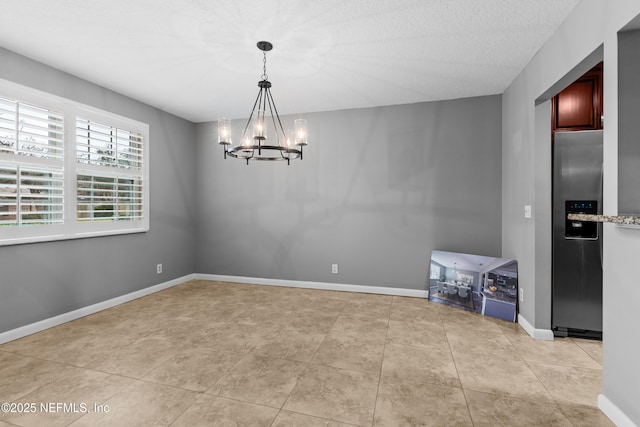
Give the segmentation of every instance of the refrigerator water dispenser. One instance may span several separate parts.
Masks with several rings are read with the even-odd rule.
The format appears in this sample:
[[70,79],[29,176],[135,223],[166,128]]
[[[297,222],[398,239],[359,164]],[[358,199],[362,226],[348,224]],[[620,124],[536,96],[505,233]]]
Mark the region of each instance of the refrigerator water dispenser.
[[[566,219],[565,224],[565,239],[573,239],[596,240],[598,239],[598,222],[582,221]],[[579,201],[565,201],[565,219],[567,214],[584,214],[597,215],[598,211],[598,202],[595,200],[581,200]]]

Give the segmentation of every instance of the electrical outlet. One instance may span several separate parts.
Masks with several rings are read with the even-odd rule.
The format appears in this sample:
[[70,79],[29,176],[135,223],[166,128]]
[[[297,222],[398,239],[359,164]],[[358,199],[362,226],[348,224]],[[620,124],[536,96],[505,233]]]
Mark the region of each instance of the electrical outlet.
[[163,268],[162,264],[157,264],[157,274],[161,274],[163,270]]
[[338,274],[338,264],[332,264],[332,273],[334,274]]
[[524,290],[523,288],[519,288],[519,301],[522,302],[524,301]]
[[524,208],[524,217],[528,219],[532,218],[532,206],[530,205],[525,205]]

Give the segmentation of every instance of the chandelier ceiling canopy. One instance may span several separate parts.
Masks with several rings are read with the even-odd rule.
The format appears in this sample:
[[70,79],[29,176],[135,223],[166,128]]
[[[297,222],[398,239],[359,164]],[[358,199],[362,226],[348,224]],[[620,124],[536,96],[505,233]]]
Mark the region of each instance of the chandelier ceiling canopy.
[[[308,144],[307,135],[307,123],[305,119],[295,119],[294,124],[294,129],[284,129],[270,90],[272,85],[266,72],[266,52],[272,50],[273,46],[269,41],[258,41],[257,46],[263,53],[263,73],[258,83],[259,91],[250,115],[242,132],[239,143],[234,145],[231,124],[231,120],[227,118],[218,118],[218,143],[224,147],[224,159],[228,156],[239,159],[244,159],[248,165],[250,160],[273,161],[286,161],[289,165],[291,160],[302,159],[303,155],[303,147]],[[267,132],[269,127],[273,128],[271,132]]]

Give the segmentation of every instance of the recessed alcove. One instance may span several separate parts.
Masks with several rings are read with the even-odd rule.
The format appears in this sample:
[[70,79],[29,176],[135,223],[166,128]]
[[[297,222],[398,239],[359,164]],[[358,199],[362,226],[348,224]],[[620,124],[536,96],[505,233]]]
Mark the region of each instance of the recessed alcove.
[[618,215],[640,216],[640,130],[638,126],[638,120],[640,116],[640,15],[618,32]]

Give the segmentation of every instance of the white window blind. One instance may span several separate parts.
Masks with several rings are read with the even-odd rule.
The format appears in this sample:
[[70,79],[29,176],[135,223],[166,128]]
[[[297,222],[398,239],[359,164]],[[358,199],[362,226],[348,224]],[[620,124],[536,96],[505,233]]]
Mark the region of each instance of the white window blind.
[[148,231],[149,225],[148,202],[148,125],[15,84],[0,79],[0,245]]
[[0,152],[29,156],[46,159],[62,160],[64,156],[64,121],[62,113],[6,98],[0,97]]
[[0,227],[34,225],[61,224],[64,220],[64,117],[63,113],[47,108],[0,96],[0,163]]
[[143,137],[141,133],[133,131],[122,129],[82,118],[78,118],[76,122],[77,156],[78,163],[88,164],[134,170],[138,172],[142,170],[143,164]]
[[64,200],[63,173],[58,170],[51,170],[25,167],[21,166],[0,166],[0,225],[61,224],[64,219]]
[[143,215],[143,195],[142,180],[135,176],[108,176],[96,174],[89,172],[78,173],[77,182],[77,220],[82,222],[95,221],[116,221],[140,219]]
[[440,280],[441,275],[440,274],[440,266],[432,263],[430,265],[430,279],[435,279]]
[[76,122],[76,157],[79,164],[77,175],[77,220],[83,222],[137,220],[143,218],[143,137],[142,133],[113,126],[79,117]]

